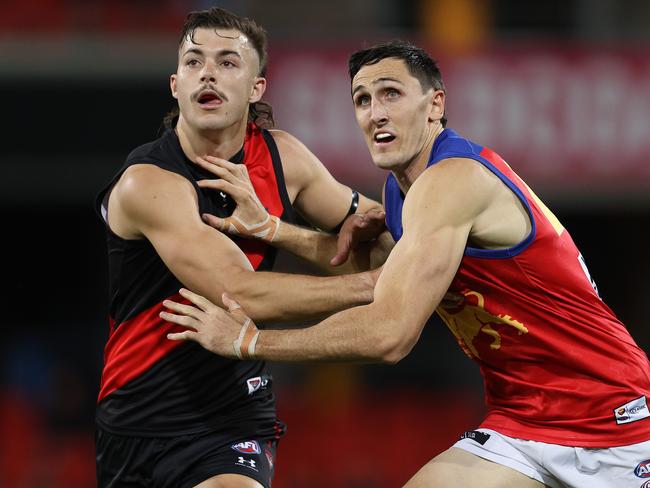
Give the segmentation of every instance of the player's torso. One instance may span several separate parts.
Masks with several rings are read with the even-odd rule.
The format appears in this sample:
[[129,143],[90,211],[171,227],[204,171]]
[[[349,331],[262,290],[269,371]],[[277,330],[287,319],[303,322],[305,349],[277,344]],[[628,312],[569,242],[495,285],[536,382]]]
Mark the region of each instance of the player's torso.
[[[617,422],[616,409],[638,397],[650,394],[650,378],[647,358],[611,311],[598,297],[583,259],[568,233],[554,216],[497,154],[460,138],[449,129],[432,154],[432,163],[451,157],[472,158],[498,176],[520,200],[530,217],[531,233],[519,243],[509,249],[489,250],[467,247],[459,269],[449,289],[455,295],[463,299],[459,302],[447,301],[437,309],[439,314],[452,332],[467,355],[478,362],[485,378],[488,412],[487,425],[510,435],[557,443],[580,442],[584,445],[650,436],[650,427],[644,427],[645,433]],[[400,197],[388,181],[386,195],[387,221],[395,238],[401,237]],[[637,419],[650,424],[650,419],[642,419],[643,411],[638,410]]]
[[[164,299],[171,298],[182,301],[178,293],[181,284],[164,264],[148,240],[123,240],[108,229],[110,313],[111,330],[105,350],[104,364],[97,416],[99,424],[104,428],[119,434],[168,436],[208,430],[241,429],[247,422],[268,425],[270,435],[275,427],[275,412],[269,377],[264,363],[231,361],[208,352],[196,344],[168,342],[165,336],[169,326],[157,317]],[[292,220],[291,209],[284,185],[281,163],[270,133],[249,125],[243,149],[233,158],[233,162],[246,164],[251,180],[260,200],[269,212],[286,220]],[[232,201],[220,193],[199,188],[196,181],[215,177],[187,160],[173,131],[167,131],[160,139],[135,150],[114,180],[131,164],[153,164],[187,178],[197,191],[199,211],[226,217],[232,212]],[[256,270],[269,270],[274,263],[275,250],[255,241],[236,240]],[[104,191],[98,200],[99,205],[106,205]]]

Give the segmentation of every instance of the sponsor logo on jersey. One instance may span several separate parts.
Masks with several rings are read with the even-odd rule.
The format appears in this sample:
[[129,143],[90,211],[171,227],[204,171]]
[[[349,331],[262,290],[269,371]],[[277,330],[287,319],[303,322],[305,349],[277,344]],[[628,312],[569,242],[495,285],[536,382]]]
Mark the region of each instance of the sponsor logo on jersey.
[[623,405],[617,407],[613,410],[617,424],[624,424],[633,422],[650,417],[650,411],[648,408],[645,396],[642,396]]
[[257,441],[246,441],[235,444],[231,446],[233,450],[245,454],[260,454],[261,450],[260,446]]
[[637,465],[634,471],[634,473],[637,477],[644,478],[650,478],[650,459],[646,459],[648,460],[643,461]]
[[250,395],[255,392],[262,388],[266,387],[268,384],[268,377],[261,377],[256,377],[250,378],[246,381],[248,389],[248,394]]
[[484,445],[490,437],[490,434],[474,430],[475,431],[468,431],[464,433],[460,436],[460,439],[471,439],[482,445]]
[[235,464],[243,466],[245,466],[248,468],[252,469],[257,472],[259,471],[257,468],[256,464],[256,460],[252,459],[247,459],[242,456],[239,456],[237,461]]

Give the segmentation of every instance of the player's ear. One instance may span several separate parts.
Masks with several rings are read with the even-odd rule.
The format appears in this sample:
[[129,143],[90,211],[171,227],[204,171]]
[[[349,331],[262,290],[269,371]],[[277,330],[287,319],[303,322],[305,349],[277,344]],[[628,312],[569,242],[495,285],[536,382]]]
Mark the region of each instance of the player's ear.
[[267,83],[265,77],[255,77],[254,81],[249,99],[249,103],[254,103],[259,101],[262,97],[265,92]]
[[171,75],[170,76],[170,88],[172,96],[176,99],[178,98],[177,94],[176,83],[177,79],[177,75],[175,73]]
[[434,90],[433,92],[431,101],[429,107],[429,118],[428,116],[430,122],[436,121],[440,121],[444,117],[445,105],[445,92],[442,90]]

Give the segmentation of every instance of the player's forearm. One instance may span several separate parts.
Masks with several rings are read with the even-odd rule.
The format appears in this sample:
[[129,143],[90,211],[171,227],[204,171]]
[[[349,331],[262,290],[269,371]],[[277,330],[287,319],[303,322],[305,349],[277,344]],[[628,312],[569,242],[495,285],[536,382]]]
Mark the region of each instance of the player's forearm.
[[338,311],[372,302],[375,278],[369,273],[363,273],[333,277],[322,277],[277,273],[243,271],[231,277],[224,285],[225,291],[233,296],[242,306],[253,320],[264,322],[285,322],[320,318]]
[[364,243],[350,252],[350,256],[346,263],[339,266],[330,266],[330,260],[337,254],[337,235],[330,234],[292,225],[285,222],[281,222],[272,244],[276,247],[283,249],[317,266],[329,274],[347,274],[370,270],[370,246]]
[[266,329],[260,332],[255,351],[255,357],[263,360],[288,362],[313,361],[376,362],[394,364],[404,357],[416,341],[409,342],[408,338],[395,333],[401,329],[388,314],[374,310],[372,305],[353,308],[340,312],[311,327],[301,329],[281,330]]

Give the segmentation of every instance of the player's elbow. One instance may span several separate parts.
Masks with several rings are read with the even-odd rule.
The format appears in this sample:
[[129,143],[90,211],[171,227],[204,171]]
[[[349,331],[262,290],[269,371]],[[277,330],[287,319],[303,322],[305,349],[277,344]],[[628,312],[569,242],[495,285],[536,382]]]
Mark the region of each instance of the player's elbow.
[[248,316],[254,320],[275,321],[276,316],[282,312],[269,299],[268,289],[261,278],[259,273],[257,273],[252,270],[236,266],[231,266],[225,274],[222,284],[225,293],[226,293],[240,304]]
[[414,343],[400,339],[392,339],[394,340],[387,341],[383,348],[379,359],[381,363],[389,365],[395,365],[407,356],[412,350]]
[[403,323],[399,323],[391,319],[385,319],[383,323],[385,325],[377,332],[381,335],[376,338],[375,359],[378,362],[389,365],[395,365],[409,354],[417,341],[418,335],[411,334],[406,331]]

